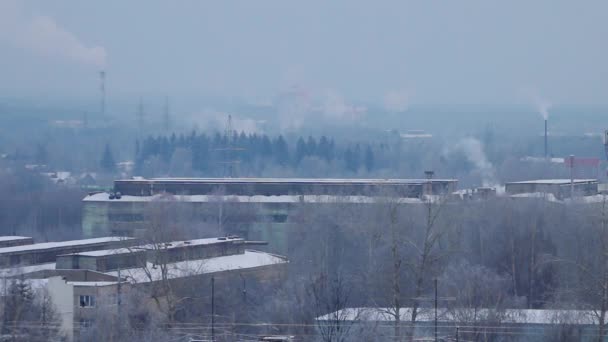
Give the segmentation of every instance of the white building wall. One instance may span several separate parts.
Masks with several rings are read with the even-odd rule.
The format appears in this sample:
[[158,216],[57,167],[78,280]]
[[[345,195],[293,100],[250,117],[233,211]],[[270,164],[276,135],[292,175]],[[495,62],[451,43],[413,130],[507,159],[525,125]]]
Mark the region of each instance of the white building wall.
[[48,291],[61,319],[61,329],[68,339],[68,341],[73,341],[74,315],[74,286],[68,283],[61,277],[52,277],[48,279]]

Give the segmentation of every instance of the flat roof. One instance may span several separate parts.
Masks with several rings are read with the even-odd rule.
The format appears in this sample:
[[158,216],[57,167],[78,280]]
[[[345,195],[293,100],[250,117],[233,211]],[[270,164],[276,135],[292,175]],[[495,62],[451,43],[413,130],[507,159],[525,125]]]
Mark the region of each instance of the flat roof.
[[[571,179],[540,179],[538,180],[531,180],[525,181],[509,182],[505,184],[533,184],[556,185],[564,185],[571,184]],[[573,181],[575,184],[590,183],[598,183],[598,179],[574,179]]]
[[56,270],[56,262],[51,263],[46,263],[42,264],[30,265],[18,266],[0,269],[0,276],[7,277],[12,276],[23,275],[35,272],[47,270]]
[[128,240],[133,240],[133,238],[125,237],[99,237],[101,238],[96,238],[76,240],[62,241],[52,242],[38,243],[29,245],[15,246],[0,248],[0,255],[13,253],[20,252],[29,252],[41,250],[45,250],[59,248],[79,246],[99,244],[101,243],[116,242]]
[[[232,238],[207,238],[188,240],[174,241],[163,243],[163,249],[171,249],[192,246],[208,245],[215,244],[219,244],[233,242],[243,242],[244,239],[236,237]],[[149,244],[138,247],[148,249],[154,248],[154,245]]]
[[[128,253],[143,252],[146,250],[154,249],[154,245],[150,244],[135,246],[128,248],[121,248],[92,251],[80,252],[58,255],[61,256],[74,256],[97,257],[101,257],[111,255],[130,254]],[[187,240],[173,241],[158,244],[162,246],[162,250],[185,247],[226,243],[238,241],[245,241],[241,238],[204,238],[200,239]]]
[[[239,254],[202,259],[190,260],[167,264],[167,272],[164,276],[160,267],[154,267],[156,266],[148,261],[146,268],[142,267],[126,269],[121,270],[121,277],[126,277],[128,281],[135,283],[143,283],[160,280],[165,276],[171,279],[227,271],[260,267],[288,263],[287,259],[281,256],[259,251],[250,250],[246,250],[243,254]],[[105,272],[106,275],[118,276],[118,271]]]
[[168,200],[174,200],[178,202],[213,203],[229,202],[248,203],[377,203],[383,199],[393,202],[405,204],[406,203],[423,203],[420,199],[413,197],[405,197],[395,198],[391,197],[351,195],[344,196],[328,195],[255,195],[250,196],[244,195],[185,195],[159,194],[148,196],[140,196],[122,195],[120,199],[110,199],[110,194],[103,192],[88,195],[82,200],[86,202],[144,202]]
[[213,184],[230,183],[234,184],[245,183],[271,183],[286,184],[290,183],[311,184],[400,184],[404,185],[411,184],[421,184],[430,182],[457,182],[456,179],[378,179],[361,179],[317,178],[137,178],[135,179],[127,179],[115,180],[115,182],[142,183],[152,183],[156,182],[171,183],[206,183]]
[[0,236],[0,242],[10,241],[14,241],[28,239],[32,239],[31,237],[19,236]]
[[111,255],[116,255],[127,254],[137,252],[143,252],[144,250],[135,246],[131,248],[124,248],[110,249],[91,251],[71,253],[58,255],[58,257],[67,256],[76,256],[95,257],[99,257]]

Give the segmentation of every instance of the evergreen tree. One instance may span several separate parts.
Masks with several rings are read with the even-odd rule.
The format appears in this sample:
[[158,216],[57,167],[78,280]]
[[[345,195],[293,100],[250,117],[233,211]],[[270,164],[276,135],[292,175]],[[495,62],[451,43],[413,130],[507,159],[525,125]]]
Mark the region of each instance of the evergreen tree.
[[275,140],[274,144],[273,153],[276,161],[279,165],[284,166],[288,163],[289,159],[289,155],[288,146],[282,135],[278,135],[280,136]]
[[107,172],[111,172],[115,171],[116,167],[116,165],[110,148],[109,144],[106,143],[102,157],[100,164],[101,167],[103,171]]
[[365,153],[364,163],[365,163],[366,170],[369,172],[374,168],[374,155],[372,149],[370,145],[367,145]]
[[306,145],[306,155],[308,156],[312,156],[317,155],[317,144],[315,139],[311,136],[309,136]]
[[27,319],[32,310],[32,305],[34,298],[34,293],[29,283],[25,279],[21,278],[13,281],[9,285],[7,297],[5,301],[5,305],[3,319],[3,334],[20,328],[19,323]]
[[328,140],[325,136],[322,136],[319,141],[317,151],[318,149],[318,151],[317,155],[328,162],[330,160],[329,156],[330,150],[330,144]]
[[298,166],[301,161],[307,154],[307,146],[302,137],[300,137],[297,142],[296,145],[296,149],[294,159],[294,166]]

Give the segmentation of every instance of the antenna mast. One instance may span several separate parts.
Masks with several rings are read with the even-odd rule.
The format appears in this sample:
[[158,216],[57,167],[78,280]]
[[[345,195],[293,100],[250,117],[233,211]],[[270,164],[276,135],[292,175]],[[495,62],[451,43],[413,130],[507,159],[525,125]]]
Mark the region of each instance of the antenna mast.
[[100,104],[100,110],[101,118],[105,120],[106,104],[106,95],[105,84],[106,72],[103,70],[99,72],[100,82],[100,93],[101,97]]
[[236,156],[235,152],[244,150],[244,148],[240,148],[235,146],[236,133],[232,126],[232,118],[229,114],[228,118],[224,133],[225,147],[216,149],[216,150],[224,152],[224,159],[221,163],[223,164],[223,177],[230,178],[236,177],[236,167],[240,162]]
[[137,109],[136,116],[138,128],[140,135],[143,136],[144,119],[145,115],[143,101],[140,97],[139,103]]
[[163,127],[166,133],[168,133],[170,129],[170,117],[169,100],[167,95],[165,98],[165,102],[163,110]]

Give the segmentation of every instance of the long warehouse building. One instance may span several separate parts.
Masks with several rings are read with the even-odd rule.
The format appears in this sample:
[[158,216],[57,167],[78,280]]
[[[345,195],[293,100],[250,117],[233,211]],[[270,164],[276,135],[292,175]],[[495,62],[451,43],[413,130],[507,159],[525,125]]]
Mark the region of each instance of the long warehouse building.
[[158,178],[148,179],[137,177],[132,179],[116,180],[112,192],[89,194],[83,201],[83,236],[90,237],[113,235],[141,237],[150,226],[150,217],[158,217],[158,203],[173,203],[172,211],[179,211],[181,217],[188,217],[201,229],[220,226],[220,230],[211,233],[234,233],[250,240],[268,240],[272,251],[286,253],[289,239],[289,216],[298,205],[319,205],[375,203],[377,197],[390,197],[404,203],[422,203],[427,196],[449,194],[456,190],[457,180],[451,179],[308,179],[286,178]]

